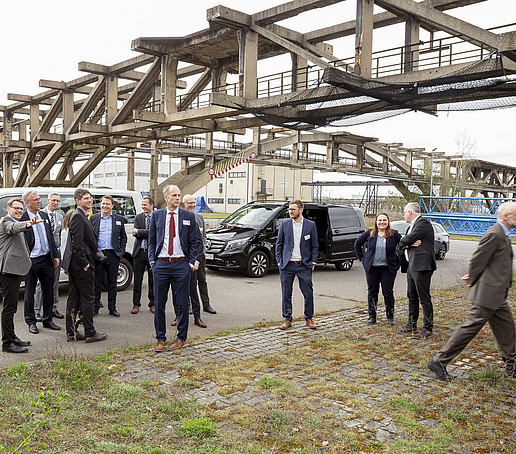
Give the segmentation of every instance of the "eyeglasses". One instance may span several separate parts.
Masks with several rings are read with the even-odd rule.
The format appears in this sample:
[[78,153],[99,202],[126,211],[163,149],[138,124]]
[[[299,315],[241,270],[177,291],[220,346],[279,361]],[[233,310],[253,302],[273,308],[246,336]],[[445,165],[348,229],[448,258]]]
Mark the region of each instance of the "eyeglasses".
[[16,207],[12,206],[10,207],[14,210],[23,210],[23,207]]

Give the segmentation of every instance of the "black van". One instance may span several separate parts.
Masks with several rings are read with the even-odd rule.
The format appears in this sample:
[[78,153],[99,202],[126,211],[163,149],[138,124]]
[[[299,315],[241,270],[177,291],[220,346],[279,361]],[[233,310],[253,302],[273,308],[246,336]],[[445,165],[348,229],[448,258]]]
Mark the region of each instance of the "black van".
[[[272,203],[252,202],[238,209],[219,224],[207,231],[207,241],[206,264],[209,269],[235,269],[244,270],[249,277],[263,277],[270,267],[277,267],[275,256],[275,246],[279,224],[289,218],[288,210],[289,202]],[[330,205],[312,202],[305,202],[303,216],[315,222],[318,231],[319,255],[318,264],[333,263],[338,270],[349,270],[356,258],[354,250],[354,240],[365,231],[364,215],[360,209],[342,205]]]

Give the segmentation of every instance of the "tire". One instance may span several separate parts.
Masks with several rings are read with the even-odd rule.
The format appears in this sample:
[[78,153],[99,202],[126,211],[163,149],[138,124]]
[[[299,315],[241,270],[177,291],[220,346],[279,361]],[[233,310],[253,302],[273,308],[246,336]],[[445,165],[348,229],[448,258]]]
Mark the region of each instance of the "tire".
[[123,258],[120,261],[117,278],[117,291],[119,292],[127,289],[132,281],[133,275],[133,268],[131,263],[127,259]]
[[337,270],[342,271],[348,271],[352,268],[353,264],[353,260],[342,260],[344,261],[335,262],[334,264]]
[[270,260],[267,254],[263,251],[255,251],[249,257],[247,266],[246,275],[253,278],[260,278],[264,276],[267,272],[270,266]]
[[436,255],[436,259],[439,260],[443,260],[445,257],[447,252],[447,248],[445,244],[443,242],[440,246],[438,251]]

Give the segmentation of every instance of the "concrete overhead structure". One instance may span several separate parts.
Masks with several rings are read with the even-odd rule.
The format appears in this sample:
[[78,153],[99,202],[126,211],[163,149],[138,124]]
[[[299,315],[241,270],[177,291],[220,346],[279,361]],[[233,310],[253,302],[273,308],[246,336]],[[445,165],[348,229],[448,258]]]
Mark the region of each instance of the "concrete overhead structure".
[[[0,107],[0,140],[1,172],[4,186],[79,186],[103,159],[114,153],[133,159],[136,153],[146,152],[150,158],[151,192],[161,201],[161,187],[168,182],[179,185],[185,193],[193,193],[235,164],[235,160],[255,159],[273,165],[382,176],[388,178],[405,194],[411,180],[428,192],[419,163],[429,160],[423,149],[408,149],[399,144],[384,144],[374,138],[354,135],[343,131],[326,132],[314,128],[363,115],[391,115],[403,109],[436,113],[442,103],[508,99],[516,94],[516,83],[508,76],[516,71],[516,31],[485,30],[449,15],[446,11],[486,0],[357,0],[356,18],[345,23],[330,15],[338,23],[304,33],[279,25],[280,21],[343,2],[345,0],[294,0],[251,15],[219,5],[207,10],[208,28],[184,37],[144,37],[133,40],[132,49],[140,54],[133,58],[110,66],[81,61],[77,69],[87,74],[69,82],[39,80],[44,91],[34,96],[9,93],[12,104]],[[468,167],[460,157],[439,157],[461,187],[487,194],[516,194],[516,168],[479,163]],[[405,23],[404,45],[395,51],[396,57],[373,53],[374,30],[399,23]],[[163,153],[182,158],[182,170],[157,185],[157,164]],[[261,75],[259,62],[281,55],[289,55],[289,66],[273,75]],[[333,55],[335,40],[356,35],[350,57]],[[463,82],[494,80],[498,82],[466,93],[457,86]],[[128,189],[134,185],[134,166],[128,165]],[[430,40],[423,42],[422,33],[430,32]],[[462,45],[468,50],[452,51]],[[374,5],[384,10],[375,14]],[[434,41],[434,33],[443,35]]]

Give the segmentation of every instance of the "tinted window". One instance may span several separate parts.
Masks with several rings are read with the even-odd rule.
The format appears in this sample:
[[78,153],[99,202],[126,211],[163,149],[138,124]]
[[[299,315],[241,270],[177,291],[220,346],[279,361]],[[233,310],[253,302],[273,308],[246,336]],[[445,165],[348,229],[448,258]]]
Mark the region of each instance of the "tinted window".
[[443,233],[444,231],[444,230],[440,225],[436,224],[432,224],[434,229],[434,232],[437,233]]
[[338,207],[329,207],[329,211],[331,223],[332,228],[354,227],[358,227],[360,225],[357,216],[355,212],[352,208]]
[[279,228],[280,224],[287,219],[291,218],[290,217],[288,211],[285,211],[279,215],[275,222],[276,224],[276,228]]
[[[120,215],[124,217],[126,223],[134,223],[134,219],[137,213],[136,212],[134,201],[132,197],[120,196],[113,195],[114,203],[113,212]],[[100,202],[103,195],[93,195],[93,204],[92,208],[94,213],[100,213]]]
[[222,224],[240,225],[246,227],[257,228],[261,226],[270,219],[272,215],[280,209],[279,207],[261,206],[245,206],[237,210],[223,221]]

